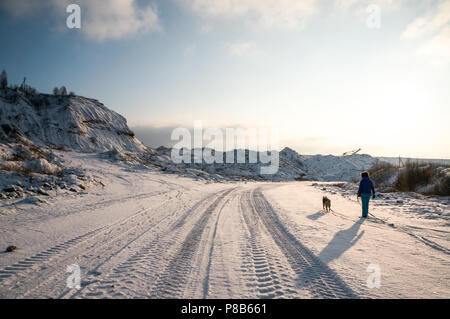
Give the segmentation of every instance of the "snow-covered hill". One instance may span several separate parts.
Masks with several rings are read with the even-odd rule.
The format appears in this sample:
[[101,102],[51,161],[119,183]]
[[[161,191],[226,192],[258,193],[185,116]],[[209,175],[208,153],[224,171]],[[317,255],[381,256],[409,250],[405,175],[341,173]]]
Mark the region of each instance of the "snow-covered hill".
[[316,179],[322,181],[351,181],[359,178],[361,172],[369,169],[378,159],[366,154],[354,154],[346,156],[322,155],[305,156],[305,164],[311,177],[310,179]]
[[95,153],[104,158],[116,160],[124,160],[135,163],[142,163],[143,159],[151,153],[134,135],[128,127],[124,117],[110,110],[98,101],[78,96],[58,96],[11,89],[0,89],[0,199],[13,200],[25,200],[39,203],[44,200],[37,196],[50,196],[54,194],[83,192],[91,187],[103,185],[101,180],[86,173],[84,166],[74,167],[66,164],[63,153],[57,150],[73,151],[80,153]]
[[[219,163],[207,164],[204,161],[202,164],[190,163],[175,164],[171,161],[170,156],[172,149],[161,147],[155,150],[155,155],[152,160],[162,166],[164,170],[185,175],[194,174],[201,176],[205,174],[215,179],[245,179],[279,181],[308,180],[327,181],[350,181],[358,179],[361,171],[369,169],[377,160],[369,155],[362,155],[356,154],[349,156],[318,155],[312,156],[304,156],[287,147],[279,152],[279,168],[277,173],[272,175],[267,175],[261,174],[261,167],[270,165],[259,161],[256,163],[248,163],[249,154],[254,151],[245,150],[246,163],[237,163],[235,155],[235,163]],[[219,153],[219,157],[223,157],[225,162],[226,153]],[[258,153],[256,157],[260,158]]]
[[49,146],[56,148],[65,148],[81,152],[102,152],[114,150],[121,152],[140,152],[147,148],[135,137],[133,132],[128,127],[125,118],[117,113],[107,108],[101,103],[96,100],[86,98],[79,96],[56,96],[44,94],[37,94],[30,97],[23,93],[7,89],[0,91],[0,134],[11,137],[11,134],[19,133],[40,147]]

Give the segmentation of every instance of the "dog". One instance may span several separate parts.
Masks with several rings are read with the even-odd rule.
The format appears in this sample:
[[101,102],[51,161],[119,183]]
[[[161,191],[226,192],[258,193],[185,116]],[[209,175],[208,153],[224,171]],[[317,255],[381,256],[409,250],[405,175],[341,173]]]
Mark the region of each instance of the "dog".
[[323,209],[327,211],[325,212],[330,212],[331,210],[331,201],[328,197],[324,196],[323,197],[322,201],[323,203]]

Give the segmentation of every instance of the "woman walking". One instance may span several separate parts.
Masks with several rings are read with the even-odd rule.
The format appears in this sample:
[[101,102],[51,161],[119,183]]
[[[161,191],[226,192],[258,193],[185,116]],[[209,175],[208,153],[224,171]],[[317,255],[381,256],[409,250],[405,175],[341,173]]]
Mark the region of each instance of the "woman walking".
[[365,218],[367,217],[369,210],[369,202],[372,195],[373,200],[375,197],[375,191],[373,183],[370,179],[369,177],[369,173],[368,172],[364,172],[360,174],[362,178],[360,182],[357,196],[362,198],[362,217]]

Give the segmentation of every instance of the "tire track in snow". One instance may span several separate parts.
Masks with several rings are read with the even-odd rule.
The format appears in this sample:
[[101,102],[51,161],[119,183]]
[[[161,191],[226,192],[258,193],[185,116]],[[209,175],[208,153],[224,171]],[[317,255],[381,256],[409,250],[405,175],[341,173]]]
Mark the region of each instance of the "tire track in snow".
[[203,299],[205,299],[208,297],[209,291],[210,278],[212,261],[213,257],[214,249],[214,245],[216,238],[219,222],[222,210],[226,206],[229,201],[228,199],[221,207],[217,215],[212,236],[209,250],[208,255],[208,263],[206,269],[206,274],[204,279],[203,280]]
[[358,298],[358,296],[341,280],[339,276],[293,236],[287,230],[280,221],[276,213],[270,204],[265,198],[260,189],[252,190],[250,198],[251,204],[254,209],[254,213],[258,215],[265,227],[288,260],[292,268],[298,276],[297,281],[301,287],[310,291],[314,297],[321,298]]
[[[39,222],[44,222],[53,218],[71,215],[81,214],[87,211],[91,211],[112,206],[113,204],[122,203],[132,200],[137,200],[159,195],[176,191],[175,189],[170,189],[162,191],[157,191],[145,193],[142,193],[135,195],[122,196],[122,197],[98,201],[94,203],[89,203],[81,207],[75,211],[59,210],[55,213],[49,213],[45,217],[40,217]],[[26,226],[33,222],[37,218],[31,214],[29,217],[24,216],[22,220],[16,222],[15,225],[19,227],[20,226]],[[71,194],[67,196],[77,196]]]
[[[183,287],[187,284],[188,277],[192,270],[192,261],[199,248],[201,238],[205,228],[214,212],[218,209],[219,204],[223,201],[226,196],[232,192],[235,188],[233,188],[222,193],[213,203],[209,205],[183,241],[180,247],[169,263],[156,285],[156,297],[161,298],[175,298],[183,296]],[[223,203],[219,209],[221,209],[225,204]]]
[[175,253],[176,243],[182,240],[182,236],[185,232],[183,228],[187,218],[192,216],[203,206],[209,201],[214,198],[224,196],[224,192],[228,193],[229,191],[221,191],[209,195],[195,203],[195,204],[169,226],[165,230],[162,234],[156,234],[154,238],[147,244],[141,248],[129,258],[118,265],[102,279],[90,285],[82,286],[80,290],[74,293],[63,297],[82,298],[117,297],[122,298],[131,296],[140,298],[145,297],[157,297],[158,292],[154,285],[165,275],[160,273],[166,269],[171,258],[167,258],[173,253]]
[[[110,224],[96,229],[75,237],[16,263],[1,270],[0,271],[0,282],[2,286],[0,292],[0,296],[6,295],[15,298],[27,295],[52,280],[58,275],[65,271],[65,266],[72,264],[74,259],[81,255],[94,255],[98,251],[101,255],[103,247],[117,241],[126,236],[138,227],[145,227],[147,222],[151,229],[167,216],[164,216],[155,223],[153,218],[142,218],[153,209],[140,209],[135,213]],[[153,195],[166,193],[169,191],[153,193]]]
[[226,200],[226,202],[217,216],[214,231],[209,231],[208,236],[204,236],[203,240],[210,244],[209,255],[201,261],[207,265],[203,282],[198,281],[189,283],[191,287],[203,285],[203,291],[196,290],[195,298],[255,298],[254,290],[249,288],[245,270],[243,264],[247,262],[249,258],[248,247],[248,234],[239,205],[242,191],[237,190],[230,195]]
[[283,297],[286,292],[292,292],[285,286],[292,286],[284,278],[282,283],[281,275],[283,271],[279,269],[280,261],[274,260],[274,255],[269,252],[271,249],[264,244],[260,227],[262,226],[259,216],[255,213],[255,209],[250,201],[251,191],[247,191],[241,196],[240,205],[240,209],[244,222],[247,227],[249,234],[246,250],[250,249],[250,260],[243,265],[252,270],[246,274],[246,281],[248,281],[248,286],[256,289],[257,298],[270,298]]
[[[429,247],[433,248],[433,249],[438,251],[447,255],[450,255],[450,250],[443,246],[421,235],[418,235],[412,232],[408,232],[408,231],[403,229],[404,232],[410,236],[421,242]],[[402,229],[402,228],[403,227],[399,228]]]

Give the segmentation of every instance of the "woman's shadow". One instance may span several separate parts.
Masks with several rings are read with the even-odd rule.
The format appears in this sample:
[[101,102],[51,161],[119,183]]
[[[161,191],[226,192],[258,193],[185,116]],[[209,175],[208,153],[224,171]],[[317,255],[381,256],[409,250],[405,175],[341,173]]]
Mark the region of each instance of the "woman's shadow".
[[346,251],[352,247],[364,234],[364,230],[357,234],[365,219],[360,219],[349,228],[337,232],[332,239],[320,253],[318,257],[314,256],[310,265],[299,274],[297,278],[297,285],[301,288],[305,288],[311,291],[315,297],[321,297],[334,298],[336,297],[333,291],[324,291],[321,286],[329,286],[340,287],[336,290],[345,291],[351,294],[350,290],[334,271],[326,265],[338,258]]
[[346,251],[354,245],[364,234],[364,230],[358,234],[359,229],[362,224],[365,220],[362,218],[354,223],[350,228],[343,230],[337,232],[332,239],[324,249],[320,252],[319,257],[323,262],[327,264],[334,260],[338,258]]

